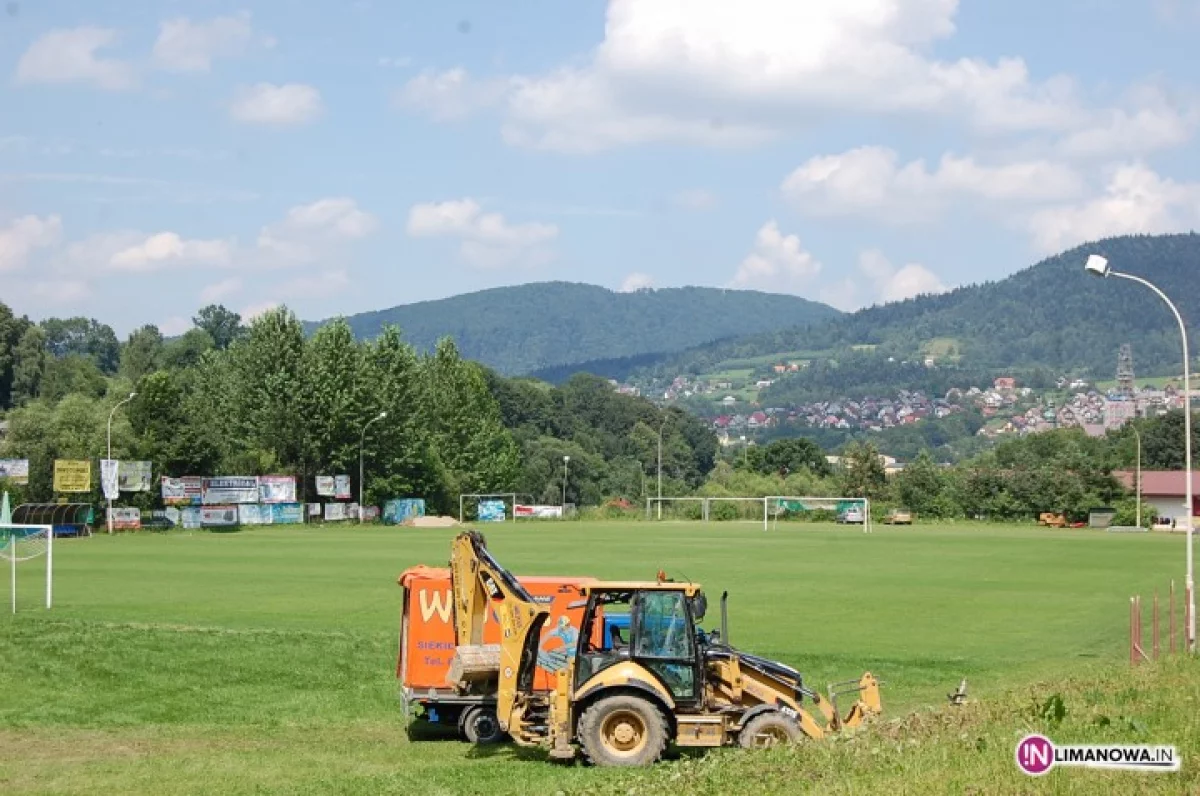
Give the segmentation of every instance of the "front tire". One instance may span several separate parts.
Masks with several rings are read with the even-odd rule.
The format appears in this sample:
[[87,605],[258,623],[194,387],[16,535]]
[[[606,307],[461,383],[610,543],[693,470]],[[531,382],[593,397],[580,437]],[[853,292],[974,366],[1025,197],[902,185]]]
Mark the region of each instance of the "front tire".
[[744,748],[768,748],[774,746],[799,742],[804,736],[802,729],[795,721],[778,712],[767,712],[754,717],[741,730],[738,737],[740,745]]
[[597,766],[641,766],[650,764],[660,759],[667,745],[668,731],[666,719],[656,705],[640,697],[622,694],[601,699],[590,706],[581,716],[578,727],[578,735],[583,752],[587,759]]
[[505,738],[505,733],[500,727],[496,713],[492,708],[482,707],[472,707],[465,711],[460,719],[460,730],[464,738],[471,743],[481,745],[488,745],[501,742]]

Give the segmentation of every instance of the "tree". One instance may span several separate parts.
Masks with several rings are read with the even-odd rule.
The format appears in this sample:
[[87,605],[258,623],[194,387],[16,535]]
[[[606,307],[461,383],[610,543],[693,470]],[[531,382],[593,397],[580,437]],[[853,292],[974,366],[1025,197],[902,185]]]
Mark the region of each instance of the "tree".
[[163,336],[155,325],[144,325],[130,335],[121,352],[120,363],[121,375],[132,382],[136,382],[145,375],[159,369],[163,350]]
[[39,396],[52,402],[60,400],[70,394],[77,394],[95,398],[103,397],[107,389],[107,382],[104,376],[91,357],[78,354],[70,354],[63,357],[51,359],[46,365],[41,383]]
[[15,375],[16,350],[25,332],[30,325],[26,318],[16,317],[6,305],[0,302],[0,410],[13,404],[12,394]]
[[208,332],[200,328],[192,328],[179,337],[166,344],[163,349],[160,360],[163,367],[173,370],[179,370],[192,367],[199,363],[204,353],[215,348],[215,344]]
[[32,324],[25,329],[13,353],[12,405],[17,406],[25,405],[39,396],[47,362],[47,356],[45,348],[45,335],[40,327]]
[[853,442],[843,452],[844,471],[842,477],[845,495],[849,497],[866,497],[874,500],[883,495],[887,485],[885,468],[878,450],[872,443]]
[[111,375],[117,372],[120,360],[120,345],[112,328],[93,319],[76,317],[66,319],[50,318],[42,321],[41,325],[46,335],[48,351],[56,357],[61,358],[74,354],[90,357],[98,368],[105,374]]
[[940,469],[926,450],[922,450],[895,478],[896,495],[901,504],[919,515],[940,516],[943,506],[941,498],[944,485]]
[[735,466],[748,467],[754,471],[763,474],[776,474],[783,476],[806,469],[818,476],[826,476],[831,474],[832,470],[822,449],[809,439],[801,438],[788,438],[774,441],[764,446],[753,446],[746,453],[746,457],[739,457]]
[[227,349],[246,330],[241,325],[241,316],[237,313],[230,311],[222,305],[213,304],[205,307],[198,311],[192,320],[195,326],[207,332],[213,341],[214,345],[221,350]]

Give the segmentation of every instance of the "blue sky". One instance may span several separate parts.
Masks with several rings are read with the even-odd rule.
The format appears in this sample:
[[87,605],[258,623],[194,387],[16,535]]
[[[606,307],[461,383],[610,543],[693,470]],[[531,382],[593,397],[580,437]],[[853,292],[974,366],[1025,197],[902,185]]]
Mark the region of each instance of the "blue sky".
[[247,315],[280,303],[311,320],[519,282],[562,279],[622,288],[700,284],[794,293],[849,309],[1009,274],[1068,246],[1111,234],[1192,230],[1200,217],[1200,165],[1193,142],[1200,114],[1194,41],[1200,33],[1198,0],[956,2],[952,0],[742,0],[524,0],[520,2],[222,2],[204,0],[105,2],[0,2],[0,299],[33,318],[80,314],[100,318],[123,334],[146,322],[178,334],[198,307],[215,300]]

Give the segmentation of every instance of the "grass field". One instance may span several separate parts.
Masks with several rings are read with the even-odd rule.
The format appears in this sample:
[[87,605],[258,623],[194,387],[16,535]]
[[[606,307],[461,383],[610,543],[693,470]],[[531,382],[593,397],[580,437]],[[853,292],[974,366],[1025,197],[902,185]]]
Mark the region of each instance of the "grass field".
[[[860,738],[810,748],[764,753],[725,752],[667,763],[654,772],[623,772],[553,764],[513,747],[477,750],[456,742],[409,743],[403,731],[394,674],[400,592],[395,577],[408,565],[444,563],[453,531],[424,529],[259,529],[229,534],[178,532],[63,541],[56,546],[56,606],[50,613],[36,606],[42,583],[40,562],[21,565],[21,613],[0,619],[0,792],[112,793],[351,793],[758,792],[812,788],[871,792],[957,777],[1004,777],[1025,786],[1012,764],[1011,724],[1023,726],[1030,681],[1074,695],[1064,731],[1096,711],[1184,735],[1157,740],[1200,750],[1196,681],[1187,663],[1131,677],[1123,670],[1129,595],[1164,590],[1182,568],[1183,537],[990,526],[886,528],[866,536],[856,529],[796,525],[768,534],[752,525],[568,523],[489,528],[489,544],[500,561],[520,574],[582,574],[613,578],[649,578],[659,569],[704,583],[712,596],[729,589],[731,638],[737,646],[796,665],[815,686],[870,670],[882,678],[888,720],[927,722],[911,729],[914,751],[904,752],[905,724],[886,723]],[[940,704],[963,676],[983,704],[945,721],[922,709]],[[1192,707],[1183,726],[1163,702],[1162,687],[1187,697]],[[1069,770],[1048,777],[1068,791],[1104,775]],[[975,768],[958,766],[954,754],[959,743],[969,745]],[[1102,731],[1085,722],[1077,733],[1117,732],[1119,721]],[[897,772],[914,765],[918,779],[899,780]]]

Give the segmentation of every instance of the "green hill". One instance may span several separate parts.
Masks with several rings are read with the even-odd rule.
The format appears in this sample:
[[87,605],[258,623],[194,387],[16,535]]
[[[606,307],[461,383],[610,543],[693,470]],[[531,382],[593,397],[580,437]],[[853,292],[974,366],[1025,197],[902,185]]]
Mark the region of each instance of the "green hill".
[[[713,372],[730,363],[784,352],[819,351],[822,365],[833,359],[844,381],[887,379],[888,359],[910,359],[917,365],[930,355],[940,364],[984,371],[1038,368],[1111,379],[1120,344],[1131,343],[1137,372],[1142,375],[1177,374],[1182,369],[1178,328],[1165,305],[1148,289],[1121,279],[1102,280],[1086,274],[1082,266],[1090,252],[1107,255],[1113,268],[1148,278],[1174,299],[1185,319],[1194,325],[1200,317],[1200,235],[1190,233],[1158,236],[1123,236],[1081,246],[1047,259],[999,281],[966,286],[948,292],[860,310],[815,327],[782,329],[701,346],[680,355],[659,360],[652,369],[660,374]],[[830,369],[822,366],[784,379],[783,383],[828,378]]]
[[[670,354],[715,340],[826,321],[841,314],[832,307],[798,297],[749,291],[694,287],[671,288],[621,293],[597,286],[563,282],[545,282],[485,290],[440,300],[421,302],[350,316],[348,322],[359,339],[375,337],[386,323],[401,326],[405,339],[421,350],[431,349],[440,336],[453,336],[463,356],[479,361],[509,375],[574,365],[598,359]],[[322,324],[310,323],[305,325],[310,332]]]

